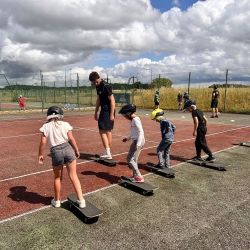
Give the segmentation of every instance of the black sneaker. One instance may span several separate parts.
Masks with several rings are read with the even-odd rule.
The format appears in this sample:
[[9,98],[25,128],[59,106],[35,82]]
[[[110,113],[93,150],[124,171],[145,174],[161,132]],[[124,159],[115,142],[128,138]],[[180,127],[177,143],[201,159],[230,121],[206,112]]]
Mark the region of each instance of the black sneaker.
[[154,166],[157,168],[162,169],[165,167],[163,166],[164,165],[158,164]]
[[211,158],[210,156],[206,158],[205,161],[209,162],[213,162],[217,159],[216,158],[212,156]]
[[205,161],[200,157],[196,156],[190,159],[192,161]]

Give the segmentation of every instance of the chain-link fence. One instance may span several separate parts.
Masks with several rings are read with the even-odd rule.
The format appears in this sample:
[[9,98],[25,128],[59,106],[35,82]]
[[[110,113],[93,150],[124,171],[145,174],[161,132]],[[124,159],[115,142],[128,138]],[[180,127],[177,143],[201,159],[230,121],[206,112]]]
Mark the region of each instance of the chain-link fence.
[[[102,78],[111,84],[115,97],[117,106],[130,102],[134,103],[139,107],[150,108],[154,108],[154,95],[156,90],[160,90],[160,106],[164,109],[177,109],[177,97],[178,91],[184,92],[188,92],[190,97],[196,99],[199,107],[205,111],[210,110],[210,106],[212,90],[212,86],[216,84],[220,93],[219,109],[223,112],[229,112],[250,113],[249,101],[250,79],[249,68],[244,69],[226,70],[197,71],[191,72],[162,72],[159,74],[153,69],[147,69],[138,73],[134,76],[105,76]],[[68,109],[80,109],[84,107],[95,106],[96,94],[95,86],[91,84],[86,76],[79,76],[79,74],[70,74],[70,78],[65,75],[65,80],[47,81],[47,77],[42,75],[38,82],[31,84],[12,84],[4,74],[0,74],[0,110],[18,110],[18,98],[21,94],[25,99],[26,109],[46,109],[50,106],[55,105]]]

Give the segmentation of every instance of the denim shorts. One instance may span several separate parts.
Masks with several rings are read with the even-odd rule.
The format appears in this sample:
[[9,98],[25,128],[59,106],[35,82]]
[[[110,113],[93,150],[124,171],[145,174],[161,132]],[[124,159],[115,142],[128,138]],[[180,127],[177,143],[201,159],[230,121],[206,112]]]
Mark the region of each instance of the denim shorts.
[[76,158],[75,152],[71,145],[67,142],[68,143],[64,143],[51,148],[50,147],[50,151],[52,159],[52,166],[63,166],[65,163],[74,161]]

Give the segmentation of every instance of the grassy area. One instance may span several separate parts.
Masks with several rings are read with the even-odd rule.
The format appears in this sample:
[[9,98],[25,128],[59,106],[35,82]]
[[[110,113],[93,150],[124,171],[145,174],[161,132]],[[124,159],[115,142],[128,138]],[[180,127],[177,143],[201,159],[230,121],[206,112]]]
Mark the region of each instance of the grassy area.
[[[220,112],[250,114],[250,109],[249,100],[250,102],[249,88],[227,88],[225,93],[225,88],[219,88],[220,94],[219,105],[218,107]],[[67,88],[65,99],[64,91],[56,91],[55,97],[53,91],[49,90],[44,93],[44,102],[48,104],[53,103],[57,103],[64,104],[66,99],[66,103],[77,104],[79,99],[80,107],[88,105],[95,105],[96,95],[96,90],[92,88],[92,91],[80,91],[78,96],[78,92],[72,92]],[[184,92],[188,90],[186,89],[166,88],[164,87],[160,89],[160,107],[163,109],[174,110],[178,108],[177,97],[178,91]],[[150,109],[154,108],[154,97],[156,89],[146,90],[138,90],[126,92],[131,94],[131,103],[132,101],[139,107],[150,108]],[[210,111],[211,96],[213,89],[211,88],[190,88],[190,98],[196,99],[197,103],[197,107],[203,111]],[[36,92],[30,92],[26,101],[27,105],[36,102],[37,108],[41,108],[41,96],[36,95]],[[3,90],[0,94],[0,99],[1,103],[7,102],[11,102],[12,100],[10,91]],[[122,91],[115,90],[114,93],[122,93]],[[31,108],[36,108],[35,106]]]
[[[249,106],[250,98],[250,88],[227,88],[226,95],[225,99],[225,89],[219,89],[220,95],[218,108],[220,112],[239,113],[250,114],[250,104]],[[162,88],[160,88],[160,107],[163,109],[173,110],[178,108],[177,97],[178,91],[182,92],[187,91],[186,89]],[[203,111],[209,111],[211,110],[210,106],[211,102],[211,96],[213,89],[209,88],[192,88],[190,91],[190,98],[196,99],[197,103],[197,107]],[[143,98],[142,98],[139,90],[135,91],[135,95],[134,99],[136,104],[139,106],[143,106],[143,99],[144,101],[144,108],[154,108],[154,100],[155,90],[144,90],[143,93]]]

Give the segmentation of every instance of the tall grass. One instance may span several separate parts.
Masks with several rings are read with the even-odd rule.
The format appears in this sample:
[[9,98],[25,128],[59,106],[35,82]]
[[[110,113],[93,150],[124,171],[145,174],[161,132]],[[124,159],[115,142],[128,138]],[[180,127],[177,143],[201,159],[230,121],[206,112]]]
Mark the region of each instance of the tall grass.
[[[218,108],[220,112],[241,113],[250,114],[250,88],[227,88],[225,93],[225,88],[218,88],[220,95],[219,101]],[[191,99],[195,99],[197,103],[197,108],[203,111],[211,111],[210,105],[211,105],[212,88],[191,88],[189,95]],[[187,89],[164,88],[160,88],[160,108],[170,110],[178,109],[177,95],[179,90],[183,94]],[[154,97],[156,89],[151,90],[143,90],[143,98],[139,90],[135,90],[134,103],[139,107],[143,107],[143,99],[144,101],[144,108],[154,109]]]

